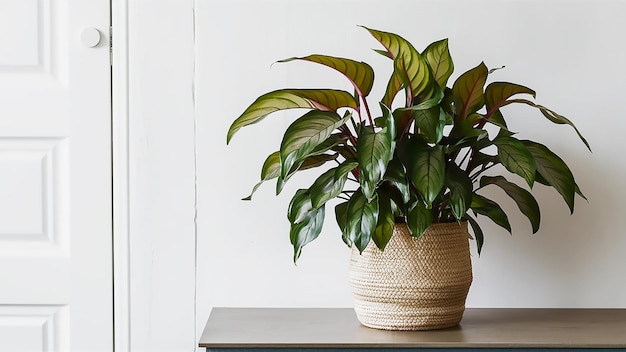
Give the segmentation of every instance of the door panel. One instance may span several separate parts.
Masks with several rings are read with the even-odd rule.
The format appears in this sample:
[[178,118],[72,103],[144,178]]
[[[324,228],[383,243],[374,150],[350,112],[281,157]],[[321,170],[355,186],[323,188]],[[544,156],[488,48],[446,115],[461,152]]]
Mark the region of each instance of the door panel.
[[[108,42],[109,0],[0,0],[0,100],[0,351],[112,351],[112,314],[111,151],[110,72]],[[101,35],[100,45],[92,48],[81,43],[81,32],[88,27],[97,28]]]

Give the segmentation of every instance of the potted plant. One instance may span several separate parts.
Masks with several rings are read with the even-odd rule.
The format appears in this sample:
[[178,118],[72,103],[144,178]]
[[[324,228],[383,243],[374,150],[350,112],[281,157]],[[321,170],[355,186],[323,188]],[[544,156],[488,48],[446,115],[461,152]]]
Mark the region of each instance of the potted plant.
[[511,228],[506,214],[496,202],[480,194],[484,187],[499,187],[512,198],[531,224],[534,234],[540,227],[540,208],[530,191],[493,172],[506,172],[521,177],[530,188],[537,182],[555,188],[573,212],[575,194],[584,198],[569,168],[561,158],[540,143],[516,138],[515,132],[508,129],[501,109],[510,104],[524,104],[536,109],[553,123],[571,125],[588,149],[588,144],[570,120],[525,97],[535,97],[535,91],[522,85],[505,82],[486,82],[492,72],[482,63],[462,74],[448,87],[454,67],[446,39],[429,44],[420,54],[408,41],[398,35],[363,27],[384,47],[376,51],[390,59],[394,69],[384,95],[376,106],[370,105],[368,97],[374,82],[374,71],[368,64],[350,59],[321,55],[285,59],[278,62],[298,60],[324,65],[343,74],[355,88],[353,93],[331,89],[282,89],[259,96],[232,124],[227,135],[227,144],[240,128],[259,122],[274,111],[303,107],[309,110],[287,127],[278,150],[268,156],[262,166],[261,179],[252,192],[263,182],[275,179],[277,195],[291,176],[302,170],[325,166],[321,174],[309,188],[297,190],[289,205],[287,216],[291,224],[290,237],[296,262],[304,246],[318,237],[326,214],[326,204],[335,199],[334,212],[344,242],[353,249],[350,281],[355,295],[357,316],[364,325],[385,329],[432,329],[457,325],[461,319],[468,290],[472,279],[468,240],[468,222],[480,253],[484,237],[476,216],[483,215],[510,232]]

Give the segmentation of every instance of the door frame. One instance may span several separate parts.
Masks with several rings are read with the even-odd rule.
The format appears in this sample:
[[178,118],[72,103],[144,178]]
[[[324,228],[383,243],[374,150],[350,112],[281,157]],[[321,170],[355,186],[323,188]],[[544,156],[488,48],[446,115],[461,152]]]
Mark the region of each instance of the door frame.
[[114,49],[111,53],[112,105],[112,140],[113,226],[113,294],[114,352],[130,352],[130,243],[129,178],[129,79],[128,70],[129,66],[128,43],[128,0],[110,0],[111,12],[111,28],[110,39],[111,43],[115,40]]

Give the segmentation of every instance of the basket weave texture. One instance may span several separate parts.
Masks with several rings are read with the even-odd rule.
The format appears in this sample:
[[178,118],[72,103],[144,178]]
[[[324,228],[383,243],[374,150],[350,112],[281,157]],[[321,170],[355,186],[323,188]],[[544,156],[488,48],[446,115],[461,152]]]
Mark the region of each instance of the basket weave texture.
[[445,328],[457,325],[461,321],[465,306],[465,302],[472,280],[472,273],[468,239],[467,221],[462,223],[433,223],[420,238],[412,238],[406,224],[396,224],[391,238],[384,251],[380,251],[372,241],[361,255],[354,247],[351,258],[349,280],[355,300],[355,311],[358,319],[363,325],[374,328],[388,330],[428,330]]

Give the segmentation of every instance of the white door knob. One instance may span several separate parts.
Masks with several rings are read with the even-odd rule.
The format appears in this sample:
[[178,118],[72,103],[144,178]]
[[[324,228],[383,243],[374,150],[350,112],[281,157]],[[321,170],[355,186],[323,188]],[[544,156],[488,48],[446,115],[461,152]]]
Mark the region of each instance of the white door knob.
[[81,40],[83,44],[87,47],[92,48],[97,46],[100,43],[101,35],[97,28],[89,27],[91,28],[86,28],[82,30],[81,36]]

